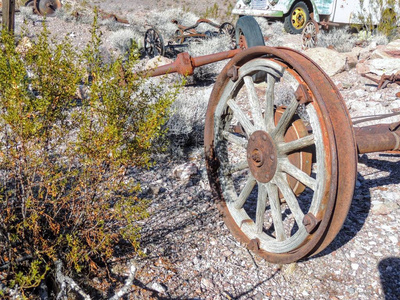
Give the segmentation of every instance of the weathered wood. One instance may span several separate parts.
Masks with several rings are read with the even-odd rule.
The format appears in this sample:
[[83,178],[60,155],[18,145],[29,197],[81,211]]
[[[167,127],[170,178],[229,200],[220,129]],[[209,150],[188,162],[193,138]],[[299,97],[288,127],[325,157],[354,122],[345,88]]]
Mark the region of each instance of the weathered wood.
[[6,29],[13,32],[15,27],[15,0],[2,0],[2,25],[3,29]]

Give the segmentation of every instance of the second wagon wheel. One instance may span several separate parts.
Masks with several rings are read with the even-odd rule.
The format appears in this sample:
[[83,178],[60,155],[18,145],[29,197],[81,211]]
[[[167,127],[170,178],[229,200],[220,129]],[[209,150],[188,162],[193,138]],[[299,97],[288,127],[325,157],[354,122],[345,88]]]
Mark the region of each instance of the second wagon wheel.
[[231,47],[232,49],[236,48],[235,33],[235,28],[232,23],[226,22],[222,24],[221,24],[219,28],[219,32],[220,34],[224,34],[230,37],[231,39]]
[[34,8],[37,12],[38,14],[43,15],[50,16],[54,15],[55,12],[62,7],[61,1],[57,0],[34,0]]
[[165,49],[163,39],[161,35],[156,29],[152,28],[151,28],[146,31],[144,39],[144,46],[146,54],[151,58],[155,57],[156,56],[164,56],[165,52]]
[[310,19],[307,23],[303,29],[302,34],[302,45],[303,49],[308,49],[316,47],[318,39],[319,27],[318,23],[314,20]]
[[341,228],[349,209],[355,184],[357,155],[352,125],[345,105],[336,87],[325,73],[312,61],[298,52],[285,48],[274,48],[262,46],[245,50],[233,58],[218,77],[211,95],[207,111],[205,127],[205,149],[207,168],[210,184],[214,193],[218,198],[218,206],[230,231],[251,250],[273,263],[289,263],[322,251],[334,238]]

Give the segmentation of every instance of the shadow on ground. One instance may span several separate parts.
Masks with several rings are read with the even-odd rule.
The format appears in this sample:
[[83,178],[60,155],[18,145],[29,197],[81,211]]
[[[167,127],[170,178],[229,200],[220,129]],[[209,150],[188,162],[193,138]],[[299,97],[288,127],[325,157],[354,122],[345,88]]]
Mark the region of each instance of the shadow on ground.
[[[400,162],[384,161],[380,159],[369,159],[366,155],[362,155],[359,160],[361,162],[367,166],[379,170],[376,172],[387,172],[388,176],[370,179],[366,179],[358,172],[357,180],[360,184],[356,187],[350,209],[341,231],[338,234],[333,242],[323,251],[314,257],[319,257],[327,255],[337,250],[353,239],[362,228],[366,221],[371,209],[371,197],[370,190],[371,188],[380,187],[391,184],[400,184]],[[383,153],[378,156],[383,158],[387,157],[400,157],[399,154]]]

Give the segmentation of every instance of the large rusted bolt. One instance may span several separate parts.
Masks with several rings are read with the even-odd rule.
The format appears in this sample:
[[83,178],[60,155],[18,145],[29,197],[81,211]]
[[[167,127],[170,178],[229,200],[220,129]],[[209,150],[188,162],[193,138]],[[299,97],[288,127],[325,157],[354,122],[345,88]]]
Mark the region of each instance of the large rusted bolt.
[[321,220],[316,218],[313,214],[309,212],[304,217],[302,222],[306,229],[306,230],[308,233],[312,233],[316,228],[317,227]]
[[256,251],[260,249],[259,244],[260,246],[260,240],[257,238],[250,240],[249,244],[248,242],[247,248],[252,251]]
[[251,158],[256,166],[259,167],[261,167],[263,164],[264,163],[263,158],[262,151],[261,153],[258,149],[254,149],[251,155]]
[[238,68],[237,66],[233,66],[228,70],[227,75],[233,82],[234,80],[234,82],[238,80]]

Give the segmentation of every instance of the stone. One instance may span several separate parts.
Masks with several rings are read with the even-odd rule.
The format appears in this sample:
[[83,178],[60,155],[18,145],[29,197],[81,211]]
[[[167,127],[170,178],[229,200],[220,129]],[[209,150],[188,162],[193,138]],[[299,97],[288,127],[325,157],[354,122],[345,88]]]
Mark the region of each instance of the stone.
[[145,65],[145,69],[153,69],[159,67],[157,66],[162,66],[168,64],[173,63],[173,60],[170,59],[162,56],[158,56],[149,60]]
[[356,67],[358,73],[361,74],[369,73],[373,73],[380,76],[384,74],[388,75],[395,74],[400,70],[400,59],[396,58],[376,58],[378,59],[369,60],[362,63],[358,63]]
[[167,291],[167,287],[164,285],[160,283],[156,282],[155,282],[151,284],[150,288],[155,291],[161,294],[165,294]]
[[[305,50],[305,54],[311,58],[314,61],[330,76],[336,75],[336,74],[340,73],[345,70],[346,66],[347,58],[345,54],[332,50],[326,48],[316,47],[318,48],[313,48]],[[331,59],[334,57],[336,59]]]
[[396,204],[398,203],[390,202],[386,202],[388,203],[381,203],[373,206],[372,208],[372,212],[376,215],[387,215],[394,211],[398,209],[400,207]]
[[184,181],[188,181],[191,177],[197,174],[198,174],[199,170],[197,166],[193,163],[185,163],[174,168],[173,172],[174,176],[180,180]]
[[212,281],[210,279],[206,278],[202,278],[201,281],[201,285],[205,288],[209,290],[210,290],[214,289],[214,285]]

